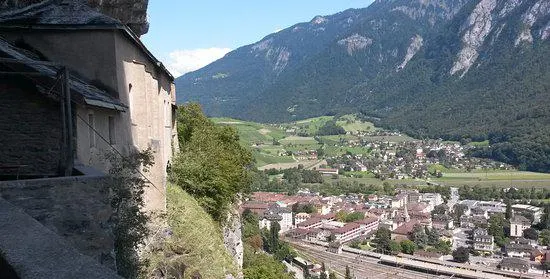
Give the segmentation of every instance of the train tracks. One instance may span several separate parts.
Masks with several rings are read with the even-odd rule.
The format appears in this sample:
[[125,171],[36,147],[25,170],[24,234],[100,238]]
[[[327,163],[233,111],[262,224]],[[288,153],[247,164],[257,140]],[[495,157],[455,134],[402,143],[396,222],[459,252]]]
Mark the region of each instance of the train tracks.
[[334,270],[339,274],[344,274],[345,272],[346,266],[349,266],[352,272],[357,279],[380,279],[384,278],[407,279],[424,278],[428,279],[435,278],[448,278],[448,276],[444,277],[434,275],[421,272],[404,269],[398,266],[394,267],[379,264],[377,259],[367,257],[345,252],[337,255],[326,251],[324,247],[322,247],[306,244],[292,243],[292,246],[306,256],[316,260],[319,262],[324,262],[327,267]]

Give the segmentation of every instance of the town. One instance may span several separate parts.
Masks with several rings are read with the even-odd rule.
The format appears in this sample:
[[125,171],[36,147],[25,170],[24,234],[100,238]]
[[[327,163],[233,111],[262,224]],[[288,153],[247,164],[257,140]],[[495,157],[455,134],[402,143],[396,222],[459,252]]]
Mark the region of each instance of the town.
[[[242,210],[257,214],[260,228],[269,230],[274,222],[278,223],[281,236],[292,243],[313,244],[321,247],[329,253],[339,254],[343,251],[361,251],[391,255],[412,255],[416,258],[423,258],[444,262],[462,263],[485,270],[493,270],[507,274],[542,276],[550,266],[550,253],[547,246],[550,240],[550,231],[547,227],[548,213],[543,208],[529,205],[498,201],[460,200],[459,188],[451,188],[449,198],[437,193],[421,193],[417,190],[405,189],[396,189],[396,194],[392,196],[371,194],[371,195],[354,194],[335,196],[322,196],[304,189],[292,196],[280,193],[254,192],[246,203],[242,205]],[[310,275],[319,275],[321,271],[321,264],[304,265]],[[298,262],[308,262],[299,257]],[[385,234],[389,239],[383,239]]]

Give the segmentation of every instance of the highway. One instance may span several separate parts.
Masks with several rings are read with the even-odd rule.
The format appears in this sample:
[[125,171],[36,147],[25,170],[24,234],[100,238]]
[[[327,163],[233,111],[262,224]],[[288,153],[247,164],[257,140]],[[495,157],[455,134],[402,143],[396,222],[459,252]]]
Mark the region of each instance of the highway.
[[292,246],[301,253],[308,257],[316,260],[319,262],[324,262],[327,268],[334,270],[340,275],[344,274],[346,266],[349,266],[355,278],[360,279],[392,278],[405,279],[424,278],[428,279],[435,278],[449,278],[449,276],[439,276],[396,267],[388,266],[379,264],[377,259],[358,255],[346,252],[337,255],[326,251],[326,248],[320,246],[293,242]]

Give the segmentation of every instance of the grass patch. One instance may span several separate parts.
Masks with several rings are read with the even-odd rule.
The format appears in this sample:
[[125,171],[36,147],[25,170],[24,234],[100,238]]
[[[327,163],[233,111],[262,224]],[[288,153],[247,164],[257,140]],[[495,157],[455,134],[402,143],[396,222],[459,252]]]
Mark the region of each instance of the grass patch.
[[223,238],[220,226],[199,205],[195,199],[179,187],[172,185],[168,185],[167,190],[167,218],[168,224],[172,231],[172,236],[167,238],[163,248],[149,258],[151,266],[162,267],[170,266],[178,268],[185,267],[185,275],[183,278],[191,278],[191,275],[197,271],[202,275],[202,278],[225,278],[226,274],[237,275],[238,269],[231,257],[226,250],[223,242]]
[[256,167],[260,167],[272,164],[287,163],[292,163],[296,161],[291,157],[289,156],[284,156],[272,155],[261,152],[255,151],[254,150],[253,155],[256,161]]
[[291,145],[289,144],[298,145],[302,145],[317,144],[317,141],[312,137],[304,137],[294,136],[290,136],[280,140],[280,143],[284,145]]
[[365,131],[363,132],[379,130],[374,126],[374,124],[370,122],[364,122],[360,120],[354,115],[347,115],[340,117],[337,122],[337,124],[343,127],[346,132],[358,132]]

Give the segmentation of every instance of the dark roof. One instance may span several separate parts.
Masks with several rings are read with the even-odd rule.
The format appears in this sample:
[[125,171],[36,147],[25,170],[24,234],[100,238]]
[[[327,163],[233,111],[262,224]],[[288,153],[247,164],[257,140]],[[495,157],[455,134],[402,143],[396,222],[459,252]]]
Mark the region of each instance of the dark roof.
[[414,228],[419,222],[416,220],[412,220],[410,221],[405,223],[400,226],[393,231],[392,234],[407,235],[411,232],[412,232]]
[[47,29],[115,29],[120,30],[143,51],[148,58],[152,61],[155,66],[168,75],[171,80],[175,80],[173,76],[166,68],[147,48],[130,28],[116,19],[101,13],[88,6],[85,1],[77,0],[48,0],[22,8],[11,9],[4,11],[0,11],[0,28],[29,28],[38,29],[42,28]]
[[340,228],[333,230],[333,233],[338,234],[343,234],[356,229],[362,226],[360,225],[362,224],[354,223],[349,223]]
[[321,222],[322,220],[321,218],[317,217],[313,217],[309,219],[302,222],[298,224],[298,227],[307,227]]
[[4,25],[123,25],[120,21],[103,14],[88,6],[84,1],[68,0],[49,0],[18,9],[11,9],[0,13],[0,22]]
[[534,249],[533,247],[527,244],[516,244],[512,243],[510,244],[506,244],[505,247],[505,251],[509,252],[513,251],[518,252],[524,252],[529,253],[533,251]]
[[501,267],[505,267],[513,269],[524,270],[528,270],[530,265],[528,261],[524,259],[514,258],[505,258],[500,262],[499,266]]
[[529,225],[531,224],[530,220],[525,217],[521,215],[516,215],[512,217],[510,221],[512,224],[516,224]]
[[[39,60],[34,57],[26,50],[15,47],[0,37],[0,57],[5,58],[10,58],[16,61],[8,68],[34,72],[42,74],[42,77],[33,79],[39,91],[48,94],[50,90],[50,83],[55,80],[59,69],[54,66],[41,64],[46,61]],[[74,97],[78,98],[78,101],[88,105],[122,111],[124,111],[127,107],[105,91],[98,88],[71,74],[70,82],[71,92]],[[57,99],[58,97],[51,95],[50,97]],[[39,80],[44,82],[36,82]]]

